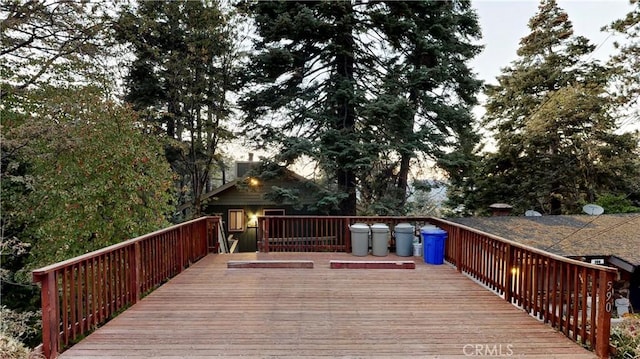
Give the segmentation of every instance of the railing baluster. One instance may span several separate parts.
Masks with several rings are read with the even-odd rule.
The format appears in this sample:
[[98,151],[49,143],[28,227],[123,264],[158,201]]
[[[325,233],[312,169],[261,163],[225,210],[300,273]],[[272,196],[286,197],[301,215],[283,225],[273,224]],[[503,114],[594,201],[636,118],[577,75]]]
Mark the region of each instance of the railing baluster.
[[90,276],[89,283],[91,283],[90,288],[91,286],[91,297],[90,304],[91,302],[90,308],[91,308],[89,316],[89,320],[87,330],[91,331],[98,321],[96,310],[96,285],[97,287],[96,278],[96,258],[92,258],[87,261],[90,263],[91,269],[89,272]]
[[69,274],[70,268],[64,268],[62,278],[62,319],[63,335],[64,345],[68,345],[70,333],[69,335],[70,322],[69,315],[70,314],[69,301],[70,293],[69,295],[71,285],[69,283]]
[[572,316],[571,314],[572,322],[572,326],[571,330],[572,334],[571,337],[575,342],[578,337],[578,305],[580,289],[579,288],[578,267],[572,265],[573,282],[572,291],[573,296],[571,301],[572,307]]
[[133,273],[132,277],[132,281],[133,299],[132,303],[136,303],[141,297],[142,274],[141,251],[141,246],[140,242],[135,242],[133,246],[134,250],[134,255],[132,263],[132,269]]
[[581,269],[581,284],[580,288],[581,300],[580,302],[581,312],[580,338],[581,336],[580,344],[587,344],[587,301],[588,277],[588,273],[587,268],[583,267]]
[[591,286],[590,295],[591,306],[590,319],[589,343],[594,348],[596,341],[596,332],[595,327],[597,323],[596,320],[599,309],[597,301],[598,287],[598,279],[596,275],[598,273],[594,270],[590,270],[590,284]]
[[84,270],[81,261],[77,266],[77,309],[76,307],[77,313],[76,317],[78,324],[78,335],[84,335],[84,324],[85,320],[84,311],[84,301],[85,303],[84,294]]
[[569,337],[570,322],[570,318],[571,308],[570,309],[571,301],[571,264],[564,264],[565,271],[565,275],[562,281],[564,283],[564,289],[563,293],[564,297],[564,301],[562,307],[562,316],[564,320],[564,332],[565,336]]
[[269,245],[270,240],[269,236],[270,234],[269,229],[271,221],[271,219],[267,219],[269,220],[265,221],[265,227],[264,231],[265,245],[264,245],[266,254],[267,252],[268,254],[270,250]]
[[539,317],[540,307],[539,281],[540,279],[540,257],[535,252],[532,256],[532,298],[533,304],[532,311],[532,315]]

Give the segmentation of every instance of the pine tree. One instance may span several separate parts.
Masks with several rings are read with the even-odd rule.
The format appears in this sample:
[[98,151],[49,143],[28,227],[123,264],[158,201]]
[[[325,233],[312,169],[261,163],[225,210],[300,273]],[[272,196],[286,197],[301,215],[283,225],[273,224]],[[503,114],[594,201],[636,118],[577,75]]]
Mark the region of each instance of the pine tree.
[[158,124],[158,129],[165,132],[170,140],[165,149],[166,155],[174,170],[180,176],[177,186],[184,190],[178,204],[193,203],[191,216],[199,216],[201,208],[200,202],[203,194],[210,189],[211,173],[217,169],[223,169],[221,144],[234,137],[227,126],[230,113],[229,93],[236,85],[233,77],[235,57],[233,37],[234,33],[228,22],[229,14],[223,14],[219,2],[201,1],[141,1],[134,7],[127,7],[120,14],[116,29],[119,40],[131,46],[135,56],[126,80],[127,91],[125,99],[139,111]]
[[629,0],[630,3],[633,8],[624,18],[615,21],[603,29],[616,32],[624,35],[624,42],[615,44],[618,51],[610,60],[610,65],[614,66],[615,74],[613,79],[616,89],[617,99],[619,103],[623,104],[618,112],[623,119],[622,125],[627,124],[640,123],[640,71],[638,71],[638,64],[640,64],[640,1],[634,0]]
[[486,157],[476,184],[479,188],[474,209],[484,208],[493,202],[509,202],[520,214],[527,209],[535,209],[544,213],[557,214],[579,212],[582,204],[596,200],[599,195],[629,190],[630,178],[637,178],[637,143],[630,134],[618,135],[614,133],[616,127],[611,114],[611,100],[607,98],[608,69],[589,58],[594,48],[584,37],[575,36],[568,15],[552,0],[543,0],[535,16],[529,20],[530,34],[521,39],[517,59],[498,76],[498,85],[487,87],[488,100],[485,121],[496,133],[497,151]]
[[335,189],[329,202],[338,204],[332,211],[343,214],[356,214],[356,193],[360,194],[362,209],[379,214],[404,212],[410,169],[419,157],[439,159],[444,151],[457,146],[458,133],[470,127],[471,119],[469,108],[475,101],[474,95],[479,85],[465,63],[480,50],[470,42],[479,36],[477,20],[467,1],[368,2],[254,2],[247,4],[245,10],[254,20],[259,37],[247,73],[246,82],[250,88],[241,104],[247,115],[243,125],[259,146],[275,148],[278,155],[275,162],[287,165],[306,155],[316,162]]

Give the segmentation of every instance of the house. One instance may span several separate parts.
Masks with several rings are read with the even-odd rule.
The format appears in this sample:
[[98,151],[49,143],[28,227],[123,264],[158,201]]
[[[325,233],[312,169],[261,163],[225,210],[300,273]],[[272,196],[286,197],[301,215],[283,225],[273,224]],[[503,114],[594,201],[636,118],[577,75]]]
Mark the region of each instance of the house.
[[315,196],[319,189],[315,183],[285,168],[277,168],[266,175],[253,174],[261,171],[255,171],[262,163],[251,161],[236,161],[236,179],[225,184],[203,195],[203,213],[207,215],[214,215],[222,217],[225,235],[231,235],[240,241],[238,247],[240,252],[252,252],[257,250],[258,230],[257,217],[267,215],[316,215],[320,213],[312,207],[316,203]]
[[628,297],[634,310],[640,313],[640,214],[605,214],[597,216],[581,215],[521,216],[507,216],[452,218],[449,220],[475,229],[559,255],[593,263],[612,266],[619,269],[620,277],[614,288],[619,292]]

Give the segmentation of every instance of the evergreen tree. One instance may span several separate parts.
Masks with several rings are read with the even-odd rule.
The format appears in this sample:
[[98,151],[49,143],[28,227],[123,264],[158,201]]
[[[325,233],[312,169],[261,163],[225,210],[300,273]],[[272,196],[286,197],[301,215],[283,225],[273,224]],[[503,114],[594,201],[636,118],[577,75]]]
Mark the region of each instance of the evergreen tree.
[[536,15],[529,20],[530,34],[521,39],[518,51],[519,58],[501,72],[497,85],[487,87],[488,100],[485,121],[496,133],[497,151],[484,159],[483,167],[477,180],[475,209],[483,209],[493,202],[507,202],[513,205],[516,212],[522,213],[527,209],[535,209],[544,213],[557,214],[579,212],[582,204],[596,200],[599,195],[606,193],[619,194],[630,190],[634,179],[638,179],[637,141],[632,134],[619,135],[614,133],[616,126],[611,114],[611,102],[606,93],[609,72],[595,61],[588,61],[594,48],[586,38],[575,36],[567,14],[552,0],[543,0]]
[[222,13],[219,3],[214,1],[141,1],[134,6],[124,8],[120,15],[116,28],[117,35],[120,41],[130,45],[135,56],[126,80],[127,91],[126,100],[158,125],[159,130],[165,132],[169,140],[166,149],[166,155],[174,170],[180,177],[176,185],[183,190],[178,204],[193,203],[191,216],[199,216],[201,209],[200,201],[203,194],[210,190],[211,174],[214,170],[224,168],[221,144],[233,137],[226,125],[230,115],[229,91],[234,88],[233,68],[236,60],[233,40],[234,34],[228,22],[228,16]]
[[258,146],[273,149],[278,153],[274,161],[286,166],[302,156],[307,156],[317,163],[335,190],[320,201],[337,204],[332,211],[343,214],[355,214],[358,192],[363,210],[383,214],[404,212],[410,168],[418,157],[436,159],[459,144],[459,134],[470,128],[471,118],[469,108],[475,101],[474,95],[479,85],[465,63],[480,50],[470,42],[479,36],[477,20],[467,1],[367,2],[280,2],[249,2],[243,9],[253,18],[259,36],[255,44],[255,51],[246,72],[249,90],[241,103],[246,115],[244,127]]
[[616,89],[617,99],[622,105],[618,114],[623,120],[622,124],[640,123],[640,71],[638,71],[638,64],[640,64],[640,1],[634,0],[629,0],[630,3],[633,8],[625,17],[614,22],[603,29],[616,32],[624,35],[624,42],[615,44],[618,51],[611,59],[610,63],[614,68],[614,73],[613,82]]

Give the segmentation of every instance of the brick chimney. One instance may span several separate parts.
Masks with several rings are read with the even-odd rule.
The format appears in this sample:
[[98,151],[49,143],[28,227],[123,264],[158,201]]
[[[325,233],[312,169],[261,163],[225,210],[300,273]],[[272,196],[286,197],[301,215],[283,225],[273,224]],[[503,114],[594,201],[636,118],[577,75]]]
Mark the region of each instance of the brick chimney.
[[490,211],[491,209],[492,216],[507,216],[511,214],[513,208],[511,205],[503,203],[494,203],[489,206]]

